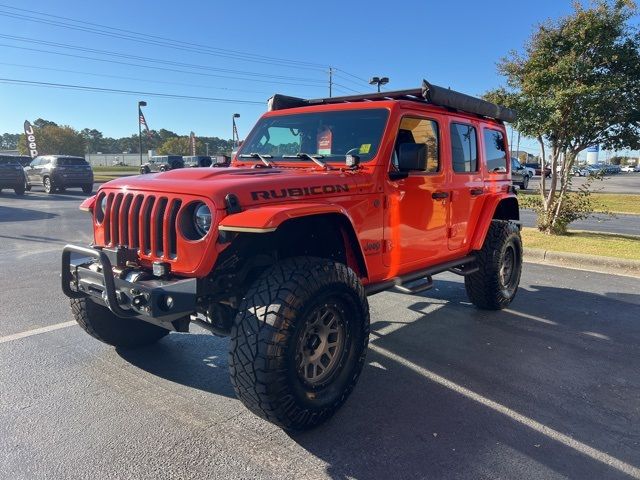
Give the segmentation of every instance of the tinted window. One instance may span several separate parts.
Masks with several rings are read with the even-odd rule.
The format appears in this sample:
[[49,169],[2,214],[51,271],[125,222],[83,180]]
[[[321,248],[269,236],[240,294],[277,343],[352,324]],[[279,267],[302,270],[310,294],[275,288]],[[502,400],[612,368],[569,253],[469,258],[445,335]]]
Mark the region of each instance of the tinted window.
[[67,166],[72,165],[86,165],[87,163],[84,159],[80,158],[76,158],[68,157],[66,158],[59,158],[56,160],[56,164],[59,165],[63,165]]
[[424,144],[427,146],[423,169],[427,172],[434,173],[440,171],[439,156],[439,143],[438,126],[436,122],[432,120],[409,117],[405,117],[401,120],[392,161],[396,168],[398,167],[398,157],[400,145],[404,143],[415,143]]
[[19,158],[7,156],[0,156],[0,165],[20,165],[18,159]]
[[476,129],[471,125],[456,123],[452,123],[450,128],[452,151],[452,164],[454,172],[462,173],[467,172],[477,172],[477,142]]
[[488,171],[493,171],[501,167],[506,169],[507,165],[507,158],[504,138],[502,132],[496,130],[486,129],[484,131],[484,146],[486,163]]

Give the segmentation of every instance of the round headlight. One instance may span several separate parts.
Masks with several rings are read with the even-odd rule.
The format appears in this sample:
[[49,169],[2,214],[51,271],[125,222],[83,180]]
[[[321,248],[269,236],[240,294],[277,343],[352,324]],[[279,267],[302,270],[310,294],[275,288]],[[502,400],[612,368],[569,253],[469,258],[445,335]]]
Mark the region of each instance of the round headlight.
[[211,212],[208,206],[204,204],[199,204],[194,210],[194,224],[197,231],[200,235],[204,237],[210,229],[212,221],[212,217]]
[[96,219],[98,223],[102,223],[104,219],[107,207],[107,195],[103,193],[102,198],[98,197],[98,202],[94,208]]

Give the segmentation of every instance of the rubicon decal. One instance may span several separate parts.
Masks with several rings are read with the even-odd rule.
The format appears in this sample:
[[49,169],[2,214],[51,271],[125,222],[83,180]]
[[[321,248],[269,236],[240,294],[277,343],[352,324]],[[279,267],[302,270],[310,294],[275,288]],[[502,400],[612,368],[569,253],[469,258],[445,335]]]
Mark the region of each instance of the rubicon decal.
[[274,190],[253,191],[251,194],[253,200],[261,200],[278,199],[290,197],[297,197],[327,194],[349,192],[349,185],[344,184],[342,185],[328,185],[294,188],[285,188]]

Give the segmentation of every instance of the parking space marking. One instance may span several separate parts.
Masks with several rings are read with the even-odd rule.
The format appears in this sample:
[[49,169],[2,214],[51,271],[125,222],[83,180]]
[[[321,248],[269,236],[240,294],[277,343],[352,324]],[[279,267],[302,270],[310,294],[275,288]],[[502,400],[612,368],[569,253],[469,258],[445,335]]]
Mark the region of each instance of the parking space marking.
[[13,341],[32,336],[49,332],[72,326],[77,324],[76,320],[59,323],[44,327],[25,331],[1,337],[0,338],[0,344]]
[[521,312],[515,311],[511,309],[503,309],[503,312],[505,312],[513,315],[543,323],[551,325],[558,325],[558,323],[557,322]]
[[406,359],[390,351],[370,342],[369,348],[375,352],[450,390],[508,417],[514,421],[519,423],[591,458],[602,463],[610,466],[636,479],[640,479],[640,468],[625,462],[575,439],[521,414],[501,404],[472,391]]

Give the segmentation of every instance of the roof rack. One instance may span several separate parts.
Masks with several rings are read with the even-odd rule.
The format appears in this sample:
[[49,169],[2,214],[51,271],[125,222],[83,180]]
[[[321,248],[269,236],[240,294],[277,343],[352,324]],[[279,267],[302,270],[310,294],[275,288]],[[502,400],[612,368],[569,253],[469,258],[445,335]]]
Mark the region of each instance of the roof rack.
[[277,94],[269,99],[268,106],[269,111],[286,109],[323,104],[331,104],[388,100],[408,100],[440,106],[460,111],[511,123],[516,120],[516,112],[511,109],[474,97],[442,87],[434,85],[423,79],[422,88],[413,89],[336,97],[313,99],[305,99]]

